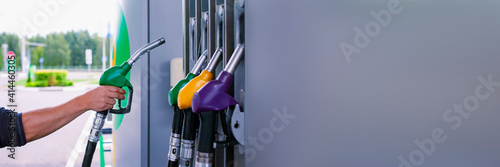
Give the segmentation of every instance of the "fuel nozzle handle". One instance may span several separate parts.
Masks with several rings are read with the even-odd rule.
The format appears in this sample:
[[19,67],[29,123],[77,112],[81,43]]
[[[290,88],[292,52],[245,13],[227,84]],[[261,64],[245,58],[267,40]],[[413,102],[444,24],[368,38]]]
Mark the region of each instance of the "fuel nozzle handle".
[[163,37],[159,39],[158,39],[143,46],[136,51],[130,58],[127,62],[129,64],[132,66],[133,66],[136,61],[145,53],[148,52],[153,49],[165,43],[165,39]]

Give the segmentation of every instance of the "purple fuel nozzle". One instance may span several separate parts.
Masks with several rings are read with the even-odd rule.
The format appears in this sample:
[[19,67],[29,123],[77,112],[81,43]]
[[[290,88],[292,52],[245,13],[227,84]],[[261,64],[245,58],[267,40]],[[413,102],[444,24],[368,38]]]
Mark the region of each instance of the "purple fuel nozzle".
[[198,114],[202,112],[209,111],[217,111],[225,109],[232,105],[236,105],[237,101],[231,96],[227,94],[227,92],[233,80],[233,74],[239,62],[243,56],[244,44],[238,44],[226,67],[219,75],[216,80],[210,81],[196,92],[195,93],[192,100],[192,105],[191,105],[193,112]]
[[209,111],[217,111],[222,110],[232,105],[237,104],[237,101],[232,97],[226,93],[228,90],[233,79],[233,76],[229,73],[225,71],[222,71],[216,80],[210,81],[194,94],[192,102],[192,108],[193,112],[198,114],[202,112]]

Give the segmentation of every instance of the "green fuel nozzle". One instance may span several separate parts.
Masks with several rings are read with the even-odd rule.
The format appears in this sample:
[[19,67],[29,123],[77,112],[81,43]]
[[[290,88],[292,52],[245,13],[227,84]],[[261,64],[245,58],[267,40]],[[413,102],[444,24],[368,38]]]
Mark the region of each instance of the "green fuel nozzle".
[[115,66],[110,68],[103,73],[98,84],[102,85],[106,85],[118,87],[122,88],[127,87],[130,93],[127,104],[127,107],[123,108],[121,107],[122,100],[118,100],[118,105],[119,109],[111,109],[110,112],[117,114],[124,114],[130,112],[130,106],[133,93],[133,88],[130,82],[126,78],[126,76],[131,69],[134,64],[143,54],[148,52],[153,49],[165,43],[165,38],[161,38],[145,45],[139,49],[133,54],[129,60],[123,63],[119,66]]
[[96,112],[96,116],[94,119],[87,144],[86,149],[82,163],[82,167],[90,167],[92,162],[93,156],[103,126],[108,113],[121,114],[125,114],[130,112],[131,103],[133,95],[133,89],[132,85],[129,80],[127,80],[126,76],[131,69],[134,64],[143,54],[148,52],[153,49],[165,43],[165,38],[161,38],[157,40],[147,44],[142,47],[135,52],[127,62],[125,62],[119,66],[115,66],[110,68],[103,73],[99,81],[99,85],[106,85],[118,87],[122,88],[127,87],[129,91],[127,106],[124,108],[121,106],[122,100],[118,100],[118,109],[111,109],[104,111]]

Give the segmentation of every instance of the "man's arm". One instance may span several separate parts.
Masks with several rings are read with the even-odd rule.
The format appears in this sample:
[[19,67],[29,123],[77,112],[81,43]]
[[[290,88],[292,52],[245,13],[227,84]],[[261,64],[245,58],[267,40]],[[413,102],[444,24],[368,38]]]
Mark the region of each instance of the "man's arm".
[[98,111],[102,111],[113,108],[115,101],[114,99],[126,99],[123,94],[127,93],[123,89],[111,86],[100,86],[65,103],[58,106],[39,109],[23,113],[22,114],[22,122],[27,143],[33,141],[48,135],[62,127],[86,111],[91,110]]

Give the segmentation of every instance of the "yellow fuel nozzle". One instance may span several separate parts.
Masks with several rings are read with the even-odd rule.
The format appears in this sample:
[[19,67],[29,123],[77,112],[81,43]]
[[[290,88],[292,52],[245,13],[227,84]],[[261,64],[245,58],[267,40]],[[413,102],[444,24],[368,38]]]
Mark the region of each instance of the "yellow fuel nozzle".
[[221,60],[222,50],[221,48],[218,48],[207,65],[207,66],[198,76],[194,78],[182,88],[179,91],[179,93],[177,97],[177,104],[180,109],[186,109],[191,107],[192,102],[192,98],[195,92],[205,85],[207,82],[212,80],[214,76],[214,74],[213,73],[219,61]]
[[177,98],[178,107],[181,109],[186,109],[191,107],[192,99],[194,93],[202,87],[209,81],[213,79],[213,73],[210,72],[206,70],[203,70],[200,75],[194,78],[179,91],[178,100]]

